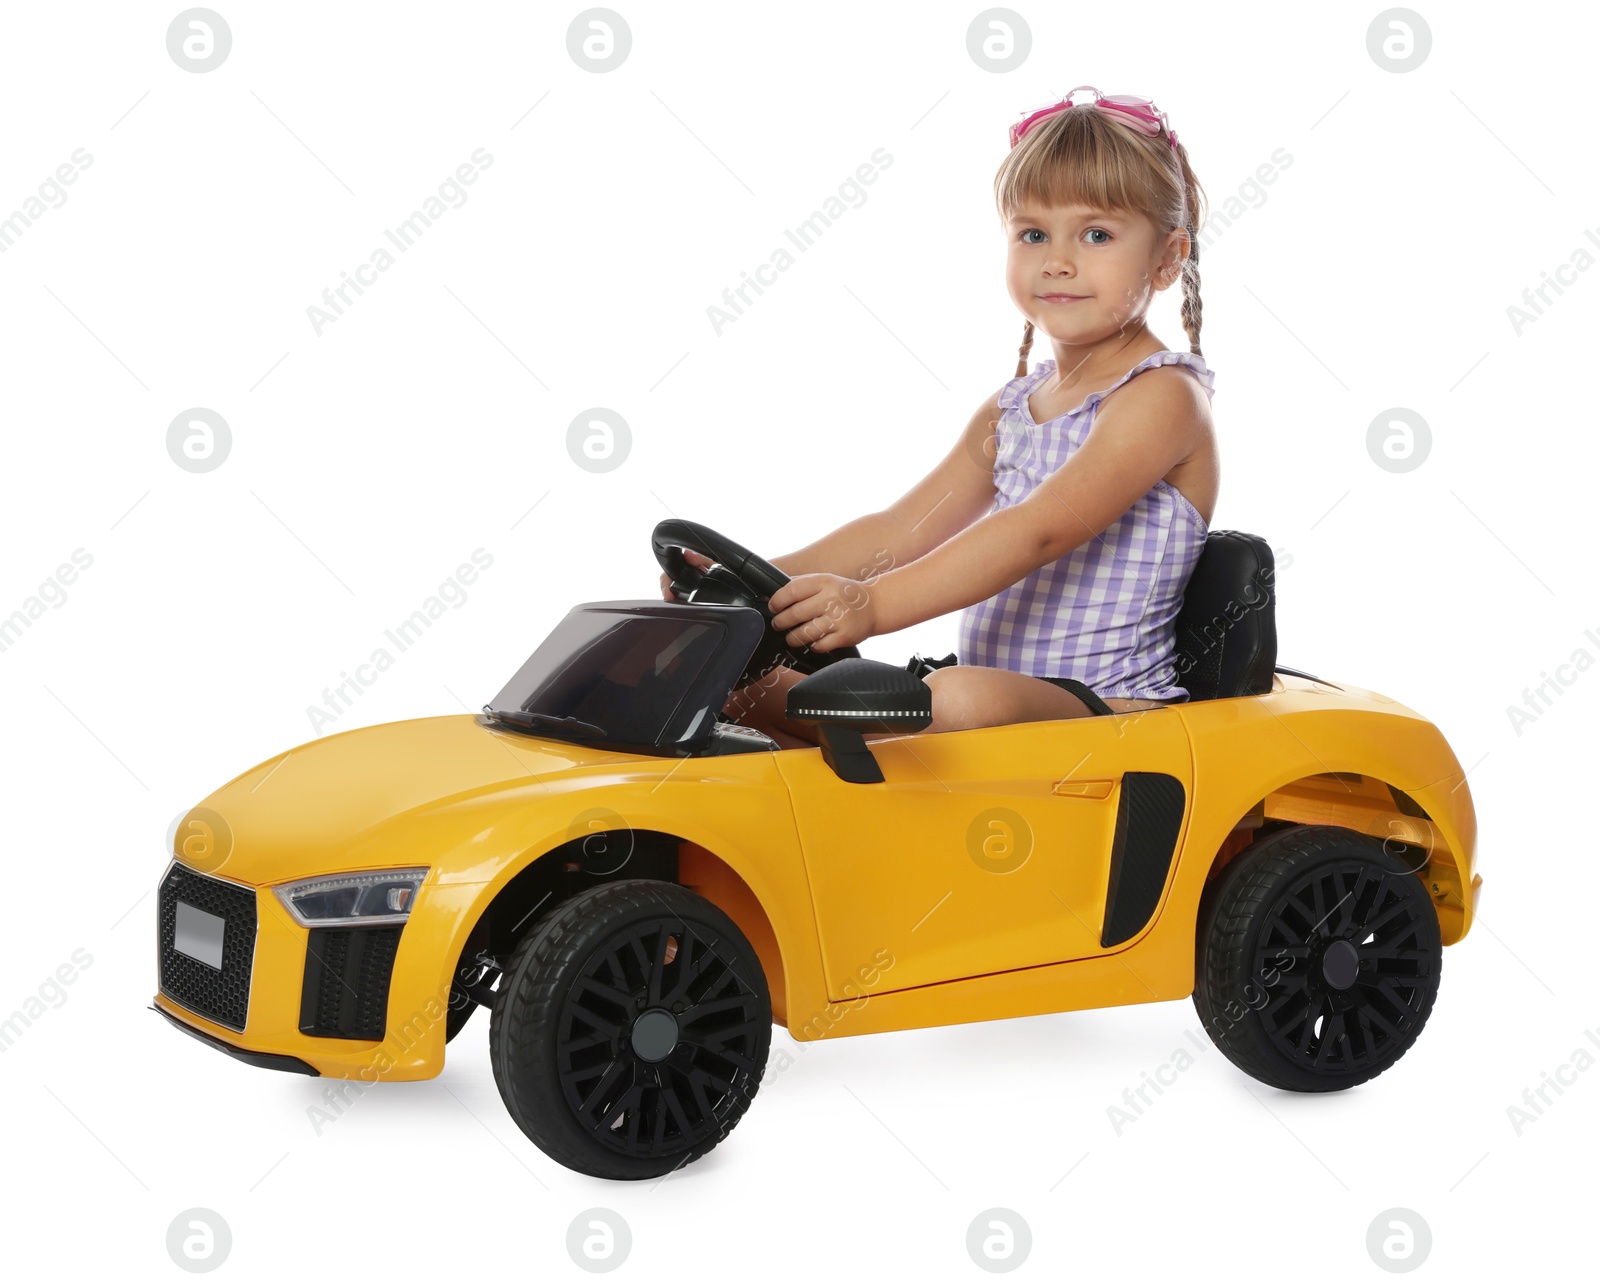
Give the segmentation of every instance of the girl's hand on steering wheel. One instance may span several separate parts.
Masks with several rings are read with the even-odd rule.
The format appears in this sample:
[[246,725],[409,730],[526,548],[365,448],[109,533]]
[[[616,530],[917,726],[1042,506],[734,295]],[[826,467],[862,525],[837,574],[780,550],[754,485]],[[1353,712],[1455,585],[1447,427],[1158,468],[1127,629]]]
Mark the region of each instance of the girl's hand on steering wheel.
[[[690,564],[703,571],[708,569],[715,564],[712,560],[695,551],[685,548],[683,554]],[[665,571],[660,576],[660,587],[664,601],[674,601],[678,600],[671,590],[671,577]]]
[[829,573],[811,573],[796,576],[771,596],[768,607],[773,611],[772,627],[785,634],[785,643],[794,647],[806,646],[819,653],[852,646],[877,634],[877,613],[868,584]]

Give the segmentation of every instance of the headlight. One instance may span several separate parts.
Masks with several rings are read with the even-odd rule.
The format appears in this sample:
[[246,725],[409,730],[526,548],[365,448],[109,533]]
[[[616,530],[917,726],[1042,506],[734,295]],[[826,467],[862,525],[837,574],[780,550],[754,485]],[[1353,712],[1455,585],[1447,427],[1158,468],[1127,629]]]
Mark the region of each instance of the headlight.
[[281,902],[301,926],[401,924],[407,920],[418,890],[429,870],[425,867],[355,873],[305,879],[281,885],[273,888]]

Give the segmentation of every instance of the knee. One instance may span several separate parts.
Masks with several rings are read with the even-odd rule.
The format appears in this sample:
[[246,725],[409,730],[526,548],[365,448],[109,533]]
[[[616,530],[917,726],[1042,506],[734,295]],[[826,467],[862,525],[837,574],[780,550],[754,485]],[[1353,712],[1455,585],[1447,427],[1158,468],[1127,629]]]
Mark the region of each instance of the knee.
[[931,671],[922,679],[932,692],[933,721],[923,733],[938,733],[969,728],[978,724],[974,719],[971,707],[970,688],[963,675],[952,667]]

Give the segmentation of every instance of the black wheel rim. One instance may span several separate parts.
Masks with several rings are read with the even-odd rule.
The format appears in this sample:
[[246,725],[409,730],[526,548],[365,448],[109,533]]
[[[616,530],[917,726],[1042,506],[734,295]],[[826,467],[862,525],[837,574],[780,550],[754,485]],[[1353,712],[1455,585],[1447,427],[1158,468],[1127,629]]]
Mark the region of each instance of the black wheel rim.
[[1266,996],[1258,1015],[1275,1048],[1292,1063],[1312,1073],[1334,1077],[1363,1073],[1396,1057],[1408,1047],[1428,1014],[1437,984],[1437,920],[1413,874],[1387,870],[1373,863],[1354,859],[1321,865],[1290,884],[1271,904],[1255,950],[1255,970]]
[[[725,941],[702,927],[679,918],[665,917],[632,924],[590,955],[570,987],[562,1007],[556,1049],[563,1094],[579,1125],[598,1143],[616,1152],[648,1159],[688,1150],[722,1131],[737,1101],[753,1092],[762,1072],[760,1044],[769,1033],[770,1012],[746,979]],[[676,1023],[675,1045],[660,1058],[663,1012]],[[643,1016],[649,1036],[635,1039],[635,1026]],[[639,1041],[653,1054],[647,1060],[634,1044]]]

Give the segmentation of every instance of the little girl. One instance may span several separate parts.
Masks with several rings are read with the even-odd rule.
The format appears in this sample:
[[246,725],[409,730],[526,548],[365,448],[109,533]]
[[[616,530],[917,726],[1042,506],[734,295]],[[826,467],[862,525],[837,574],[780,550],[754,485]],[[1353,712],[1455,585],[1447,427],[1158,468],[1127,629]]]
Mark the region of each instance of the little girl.
[[[980,408],[946,458],[902,499],[772,563],[792,579],[769,600],[774,624],[790,642],[824,653],[961,609],[959,663],[928,673],[934,715],[926,733],[1155,707],[1188,699],[1176,673],[1174,622],[1207,534],[1218,491],[1219,467],[1209,405],[1214,376],[1201,357],[1198,245],[1202,191],[1165,116],[1145,100],[1123,97],[1074,102],[1077,91],[1011,127],[1011,151],[996,176],[996,199],[1008,243],[1007,288],[1026,321],[1015,377]],[[790,748],[817,743],[816,728],[785,717],[786,691],[803,675],[787,666],[733,694],[724,711]],[[1181,281],[1189,352],[1170,350],[1149,330],[1144,317],[1154,294]],[[1053,354],[1029,373],[1026,361],[1037,329],[1049,338]]]

